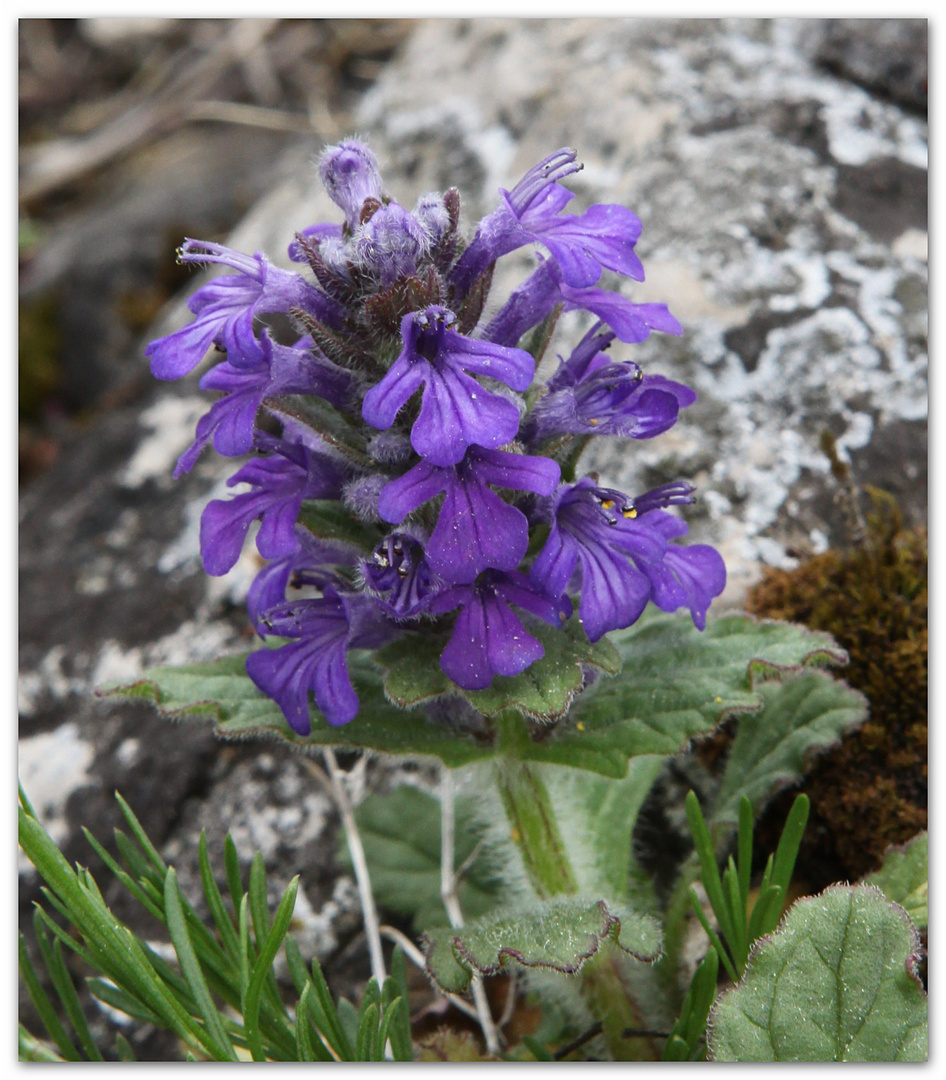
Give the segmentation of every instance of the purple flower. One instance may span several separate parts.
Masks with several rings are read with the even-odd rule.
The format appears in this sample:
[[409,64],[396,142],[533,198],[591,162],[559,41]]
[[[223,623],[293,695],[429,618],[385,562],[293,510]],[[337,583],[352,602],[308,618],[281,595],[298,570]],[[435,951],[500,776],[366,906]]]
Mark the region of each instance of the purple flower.
[[330,724],[336,726],[349,722],[358,712],[358,700],[348,673],[346,657],[350,636],[348,613],[340,597],[332,589],[322,598],[282,604],[266,615],[266,632],[282,637],[298,639],[277,649],[262,649],[248,656],[246,662],[247,673],[259,689],[277,702],[291,728],[302,736],[309,735],[311,728],[308,703],[309,690],[314,691],[316,702]]
[[490,490],[489,485],[546,495],[554,490],[560,475],[559,466],[550,459],[470,446],[462,461],[453,466],[439,467],[422,460],[405,474],[387,485],[379,500],[379,514],[385,520],[397,525],[411,512],[441,492],[446,493],[437,522],[426,549],[427,562],[447,583],[470,584],[485,569],[513,570],[517,568],[528,547],[528,521],[523,513]]
[[199,364],[212,344],[226,350],[231,365],[242,370],[258,369],[264,362],[263,350],[254,333],[254,320],[259,314],[303,307],[325,321],[337,321],[332,302],[296,273],[275,268],[261,253],[251,257],[217,244],[187,239],[181,249],[180,262],[219,263],[234,269],[237,273],[216,278],[196,291],[187,304],[196,317],[195,321],[177,332],[149,343],[144,353],[151,358],[151,373],[160,379],[171,380],[183,377]]
[[547,386],[547,393],[535,403],[523,427],[523,440],[531,446],[557,434],[597,434],[641,439],[653,437],[670,428],[676,421],[680,408],[688,406],[696,400],[696,394],[686,386],[657,375],[644,376],[639,366],[632,362],[612,363],[605,353],[599,351],[587,358],[589,336],[592,344],[601,342],[601,337],[587,335],[567,361],[563,362]]
[[174,472],[175,478],[191,470],[204,447],[212,438],[215,449],[224,456],[240,456],[252,450],[257,412],[265,397],[280,394],[314,394],[341,408],[346,404],[353,382],[351,374],[312,351],[311,339],[305,338],[293,348],[275,344],[263,329],[259,342],[263,358],[262,367],[251,371],[241,370],[226,361],[207,371],[198,383],[201,388],[224,391],[225,396],[217,400],[197,424],[195,441],[179,459]]
[[342,582],[327,567],[351,565],[356,557],[356,549],[344,543],[318,540],[304,526],[296,525],[294,529],[295,545],[293,549],[269,562],[256,576],[247,593],[247,607],[251,620],[261,633],[262,619],[270,610],[285,602],[287,587],[300,588],[308,586],[322,589],[327,585],[342,587]]
[[556,181],[582,167],[575,163],[576,152],[565,147],[536,165],[510,193],[501,189],[502,205],[482,221],[473,240],[459,261],[451,276],[458,296],[463,296],[477,276],[494,260],[530,242],[542,243],[557,263],[566,282],[575,288],[593,285],[607,268],[639,280],[644,278],[643,268],[633,248],[641,233],[640,220],[629,210],[616,204],[594,205],[581,215],[560,215],[563,209],[575,196]]
[[[715,549],[707,545],[692,545],[681,547],[668,545],[664,558],[659,564],[648,568],[652,589],[651,601],[664,612],[673,612],[681,608],[689,609],[695,626],[701,630],[705,629],[707,610],[713,598],[721,595],[726,583],[726,571],[723,559]],[[668,541],[684,535],[688,531],[686,523],[674,516],[658,510],[647,512],[646,522]],[[646,497],[636,500],[638,506],[644,505],[646,511]]]
[[288,245],[288,254],[291,261],[302,263],[307,262],[307,256],[299,239],[306,239],[320,242],[329,238],[336,240],[340,240],[342,236],[342,227],[336,224],[324,223],[318,223],[297,232],[295,239]]
[[523,608],[554,626],[559,626],[558,608],[536,589],[525,576],[517,571],[504,573],[488,570],[471,583],[455,586],[434,599],[431,605],[431,612],[442,613],[461,607],[451,639],[441,656],[441,668],[457,685],[466,690],[481,689],[490,685],[494,675],[511,676],[518,674],[544,655],[544,648],[525,628],[509,605]]
[[228,487],[247,482],[253,490],[228,500],[212,500],[203,511],[200,527],[200,548],[206,572],[217,577],[227,573],[238,560],[250,524],[258,518],[262,519],[256,543],[260,554],[267,558],[274,558],[292,551],[296,543],[294,526],[304,499],[335,498],[340,493],[342,474],[338,461],[299,442],[289,442],[257,433],[256,445],[274,451],[267,457],[251,460],[228,480]]
[[348,673],[346,653],[349,648],[375,648],[392,637],[392,629],[367,597],[342,592],[326,584],[323,597],[280,604],[261,616],[262,633],[295,640],[277,649],[262,649],[247,657],[245,669],[259,689],[278,703],[293,730],[304,736],[310,733],[308,694],[313,690],[316,702],[330,725],[339,726],[352,720],[358,712],[358,700]]
[[544,260],[526,282],[513,292],[505,304],[487,326],[485,336],[491,340],[506,344],[516,344],[524,332],[544,319],[559,302],[565,310],[589,310],[613,329],[619,339],[628,343],[637,343],[646,339],[652,330],[678,335],[682,334],[682,327],[663,304],[635,304],[622,295],[601,288],[574,288],[563,281],[561,271],[553,260]]
[[355,139],[346,139],[337,145],[328,147],[322,152],[319,169],[321,180],[329,196],[345,213],[348,227],[352,232],[359,226],[361,213],[364,203],[369,199],[380,201],[382,196],[381,180],[376,157],[368,147]]
[[[726,578],[721,558],[713,549],[700,547],[675,551],[667,562],[668,540],[686,531],[686,525],[666,513],[653,513],[664,507],[692,502],[692,486],[682,482],[665,485],[632,501],[618,491],[598,487],[589,476],[574,485],[560,488],[553,501],[553,525],[545,546],[532,565],[529,578],[552,598],[563,594],[578,567],[582,575],[579,615],[590,642],[597,641],[604,633],[634,624],[651,598],[665,611],[690,605],[696,625],[705,626],[705,612],[710,600],[721,592]],[[691,549],[697,553],[693,558],[686,556]]]
[[370,559],[360,562],[366,589],[384,613],[395,619],[409,619],[427,610],[432,600],[442,588],[426,560],[423,546],[419,540],[405,532],[394,532],[376,546]]
[[420,413],[412,428],[411,441],[417,453],[434,465],[446,466],[458,463],[472,444],[494,449],[514,439],[519,425],[519,412],[514,403],[485,389],[466,372],[494,377],[515,390],[525,390],[531,382],[535,366],[534,359],[525,351],[467,338],[448,328],[456,321],[452,311],[433,305],[424,312],[406,315],[401,322],[402,351],[383,379],[364,396],[362,415],[369,424],[380,429],[388,429],[405,403],[422,384],[423,394]]

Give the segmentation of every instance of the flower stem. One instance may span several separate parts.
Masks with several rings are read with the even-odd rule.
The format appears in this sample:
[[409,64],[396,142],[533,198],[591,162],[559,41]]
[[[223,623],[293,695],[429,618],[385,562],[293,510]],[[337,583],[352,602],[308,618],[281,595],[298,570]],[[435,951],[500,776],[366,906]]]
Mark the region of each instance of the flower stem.
[[[528,745],[529,737],[525,718],[508,709],[496,719],[497,740],[501,751],[497,772],[497,783],[510,826],[512,840],[518,848],[531,883],[540,899],[579,893],[578,878],[569,858],[553,805],[541,774],[541,766],[523,760],[523,751]],[[610,942],[603,942],[601,951],[581,970],[582,993],[596,1016],[600,1018],[610,1051],[615,1060],[654,1059],[659,1056],[649,1040],[624,1038],[624,1030],[643,1028],[634,1003],[621,977],[622,958]]]
[[536,768],[520,758],[517,752],[528,739],[524,718],[508,710],[498,718],[497,732],[502,752],[499,762],[497,783],[511,828],[511,837],[521,853],[526,871],[537,894],[544,900],[556,895],[578,892],[577,879],[568,857],[552,804],[544,783]]

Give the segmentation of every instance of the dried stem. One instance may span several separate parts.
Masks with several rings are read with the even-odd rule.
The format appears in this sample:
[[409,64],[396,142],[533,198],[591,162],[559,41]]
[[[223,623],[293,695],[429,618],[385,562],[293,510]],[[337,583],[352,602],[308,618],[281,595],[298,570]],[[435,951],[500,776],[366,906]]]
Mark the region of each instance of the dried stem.
[[[386,973],[380,937],[378,917],[373,898],[368,867],[349,798],[344,786],[344,774],[338,765],[333,750],[323,746],[323,755],[328,768],[331,790],[340,814],[355,875],[363,914],[371,964],[372,973],[380,988],[385,981]],[[324,774],[313,762],[306,762],[314,775]]]
[[[462,928],[464,922],[456,890],[457,876],[454,870],[455,832],[455,808],[452,776],[448,768],[443,767],[441,773],[441,897],[452,926],[456,929]],[[474,973],[471,986],[477,1017],[483,1032],[488,1052],[495,1055],[500,1051],[499,1036],[491,1012],[481,977]]]

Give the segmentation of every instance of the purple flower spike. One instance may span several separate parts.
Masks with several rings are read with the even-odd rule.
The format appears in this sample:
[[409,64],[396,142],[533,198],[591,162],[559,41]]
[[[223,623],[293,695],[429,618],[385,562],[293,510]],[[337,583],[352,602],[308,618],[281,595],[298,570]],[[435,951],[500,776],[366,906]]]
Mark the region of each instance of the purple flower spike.
[[350,626],[345,604],[333,590],[327,590],[325,597],[280,605],[266,614],[265,625],[267,633],[296,640],[277,649],[261,649],[246,658],[247,673],[260,690],[277,702],[291,728],[300,735],[308,735],[311,729],[308,702],[310,689],[329,724],[339,726],[352,720],[358,712],[358,700],[347,671],[346,652],[350,637]]
[[521,392],[532,382],[535,360],[525,351],[465,337],[450,329],[456,318],[450,310],[433,305],[424,312],[405,316],[401,325],[403,350],[383,379],[364,396],[362,415],[375,428],[388,429],[412,394],[423,384],[421,411],[411,430],[411,442],[416,452],[433,465],[444,466],[458,464],[471,444],[494,449],[514,439],[519,427],[519,412],[514,403],[483,388],[470,374],[490,376]]
[[427,610],[440,587],[425,558],[423,545],[414,537],[404,532],[394,532],[373,550],[371,560],[362,560],[361,568],[366,588],[384,613],[395,619],[409,619]]
[[203,511],[200,527],[200,548],[206,572],[214,576],[224,575],[233,567],[239,557],[250,524],[258,518],[262,518],[257,540],[257,549],[265,558],[275,558],[293,550],[296,542],[294,528],[303,500],[338,497],[341,487],[341,470],[334,460],[303,445],[258,435],[256,441],[259,447],[276,451],[268,457],[251,460],[228,481],[228,487],[247,482],[254,489],[228,500],[211,500]]
[[472,583],[453,587],[435,599],[431,605],[431,612],[442,613],[461,607],[452,636],[441,657],[441,668],[457,685],[466,690],[482,689],[490,685],[495,675],[510,676],[518,674],[544,655],[544,648],[525,628],[509,605],[514,605],[529,611],[554,626],[559,626],[557,607],[533,587],[524,575],[518,572],[502,573],[489,569]]
[[380,200],[382,195],[381,180],[376,157],[368,147],[354,139],[346,139],[336,146],[327,147],[322,154],[320,162],[320,178],[331,199],[344,211],[349,229],[353,231],[359,226],[362,207],[367,199]]
[[513,570],[517,568],[528,547],[528,522],[524,514],[491,491],[488,484],[545,495],[552,494],[560,475],[559,466],[551,459],[471,446],[462,462],[454,466],[441,468],[423,460],[401,477],[387,485],[379,500],[379,513],[384,520],[397,524],[418,507],[441,492],[445,495],[436,526],[427,545],[426,556],[431,568],[447,582],[459,584],[472,582],[486,568]]
[[144,353],[151,358],[151,373],[160,379],[171,380],[183,377],[199,364],[212,344],[226,350],[231,365],[242,370],[256,370],[265,362],[262,348],[254,333],[254,320],[259,314],[303,307],[325,321],[336,321],[331,301],[295,273],[274,267],[262,254],[247,256],[218,244],[187,239],[180,250],[180,262],[218,263],[236,270],[236,274],[218,277],[196,291],[187,306],[197,316],[193,323],[177,332],[149,343]]

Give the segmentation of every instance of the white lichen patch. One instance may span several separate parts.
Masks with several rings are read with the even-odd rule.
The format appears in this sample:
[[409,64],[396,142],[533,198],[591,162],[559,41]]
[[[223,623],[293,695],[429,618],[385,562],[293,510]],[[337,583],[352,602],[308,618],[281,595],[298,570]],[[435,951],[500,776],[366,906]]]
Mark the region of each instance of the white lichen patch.
[[[20,740],[18,750],[18,772],[21,783],[41,822],[56,843],[60,844],[69,836],[70,826],[63,816],[67,800],[73,792],[89,782],[89,769],[95,754],[93,745],[80,737],[77,725],[67,722],[54,730]],[[20,851],[18,864],[21,873],[30,872],[32,868]]]
[[160,398],[141,414],[140,421],[150,432],[140,443],[118,479],[123,486],[136,489],[149,480],[162,480],[170,482],[178,458],[193,441],[196,424],[207,409],[207,400],[197,396],[180,397],[170,395]]

